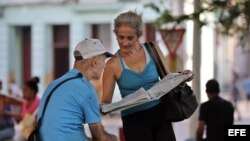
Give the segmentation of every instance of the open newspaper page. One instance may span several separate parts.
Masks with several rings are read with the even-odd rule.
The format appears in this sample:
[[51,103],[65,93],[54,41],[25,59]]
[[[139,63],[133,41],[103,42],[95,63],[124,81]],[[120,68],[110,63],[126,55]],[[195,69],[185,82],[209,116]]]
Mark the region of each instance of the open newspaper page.
[[153,86],[152,88],[147,91],[152,100],[159,99],[167,93],[174,89],[175,88],[183,82],[184,82],[193,75],[192,74],[191,72],[187,74],[179,73],[171,73],[166,76],[160,81]]
[[120,101],[109,104],[107,104],[101,105],[101,108],[103,113],[120,111],[136,106],[146,102],[150,100],[150,98],[147,92],[144,88],[141,88],[139,89],[132,94],[129,95],[125,97],[121,100]]
[[138,105],[146,103],[146,102],[154,100],[159,99],[166,94],[175,88],[190,77],[193,74],[191,73],[187,74],[179,73],[170,73],[157,83],[150,89],[146,91],[144,88],[141,88],[133,93],[125,97],[121,100],[120,101],[109,104],[105,104],[101,106],[102,112],[104,113],[121,111]]

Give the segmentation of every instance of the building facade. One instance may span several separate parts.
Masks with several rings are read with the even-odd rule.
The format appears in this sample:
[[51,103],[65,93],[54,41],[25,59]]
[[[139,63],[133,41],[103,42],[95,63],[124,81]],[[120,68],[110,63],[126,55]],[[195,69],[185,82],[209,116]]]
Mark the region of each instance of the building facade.
[[[97,38],[101,39],[105,47],[114,53],[118,48],[115,37],[113,33],[113,19],[120,13],[129,10],[143,10],[143,4],[150,1],[136,1],[104,0],[90,1],[92,0],[13,0],[15,1],[0,0],[0,51],[0,76],[4,83],[14,79],[18,85],[22,85],[27,80],[34,76],[40,77],[40,93],[42,93],[45,88],[51,81],[70,69],[73,65],[73,55],[72,53],[75,46],[80,40],[87,38]],[[145,30],[152,33],[152,26],[145,24]],[[153,16],[148,15],[144,22],[151,22]],[[151,34],[145,33],[144,38],[156,38]],[[8,85],[5,83],[3,91],[7,92]]]

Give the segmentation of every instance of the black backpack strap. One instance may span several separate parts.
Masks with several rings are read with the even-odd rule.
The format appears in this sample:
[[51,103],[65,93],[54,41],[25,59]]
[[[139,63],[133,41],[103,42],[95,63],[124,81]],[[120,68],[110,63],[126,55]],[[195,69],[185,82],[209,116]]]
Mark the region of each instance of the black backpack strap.
[[144,44],[150,56],[155,64],[157,68],[158,73],[161,79],[167,75],[166,70],[165,72],[164,66],[156,49],[155,48],[153,43],[151,42],[145,42]]
[[46,99],[45,103],[41,116],[38,120],[38,122],[36,126],[36,128],[39,128],[41,124],[42,119],[44,115],[46,109],[49,101],[51,97],[53,92],[61,85],[67,81],[78,78],[81,78],[82,76],[82,74],[80,73],[78,73],[77,76],[66,79],[61,82],[54,87],[48,95],[48,97]]

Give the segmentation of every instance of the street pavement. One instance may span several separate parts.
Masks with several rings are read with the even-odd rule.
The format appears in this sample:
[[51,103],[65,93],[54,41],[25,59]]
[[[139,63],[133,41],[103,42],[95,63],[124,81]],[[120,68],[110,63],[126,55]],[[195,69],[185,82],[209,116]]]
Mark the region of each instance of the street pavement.
[[[177,141],[190,141],[193,139],[189,136],[192,128],[193,132],[195,131],[197,127],[190,124],[191,120],[189,119],[183,121],[174,123],[173,125]],[[119,115],[114,115],[111,117],[108,115],[102,117],[102,121],[105,128],[109,133],[112,133],[118,136],[118,137],[120,136],[119,131],[120,128],[122,128],[122,124],[121,119]],[[243,100],[238,103],[239,110],[241,117],[241,119],[238,118],[238,114],[239,113],[235,112],[235,117],[234,124],[239,125],[250,125],[250,101],[247,105],[247,101]]]
[[[190,130],[193,130],[194,133],[197,127],[198,126],[192,125],[191,124],[191,119],[188,119],[183,121],[174,123],[173,125],[176,138],[177,141],[194,141],[193,138],[190,137]],[[112,116],[108,115],[102,116],[102,122],[106,131],[110,133],[114,134],[119,137],[120,137],[119,129],[123,128],[122,127],[122,124],[121,120],[120,115],[117,114]],[[238,114],[239,113],[235,112],[235,119],[234,124],[239,125],[250,125],[250,102],[248,103],[244,100],[243,100],[238,103],[239,111],[241,118],[238,118]],[[89,129],[87,125],[85,125],[85,129],[87,136],[89,136],[90,138],[90,133]],[[19,137],[18,133],[13,141],[19,141],[17,138]],[[125,140],[120,140],[123,141]]]

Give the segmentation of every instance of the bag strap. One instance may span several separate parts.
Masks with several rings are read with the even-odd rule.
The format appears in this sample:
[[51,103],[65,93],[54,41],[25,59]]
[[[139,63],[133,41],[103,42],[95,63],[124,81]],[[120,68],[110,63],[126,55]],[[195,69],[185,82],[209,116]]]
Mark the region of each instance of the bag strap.
[[82,74],[80,73],[78,73],[77,76],[66,79],[61,82],[54,87],[48,95],[48,97],[46,99],[45,103],[41,116],[38,120],[38,124],[37,124],[36,128],[39,128],[41,124],[41,121],[43,117],[49,101],[51,97],[53,92],[61,85],[67,81],[78,78],[81,78],[82,76]]
[[155,47],[153,42],[145,42],[144,44],[150,56],[155,64],[157,68],[158,73],[161,79],[167,75],[167,74],[164,68],[163,62],[162,62],[158,53]]

